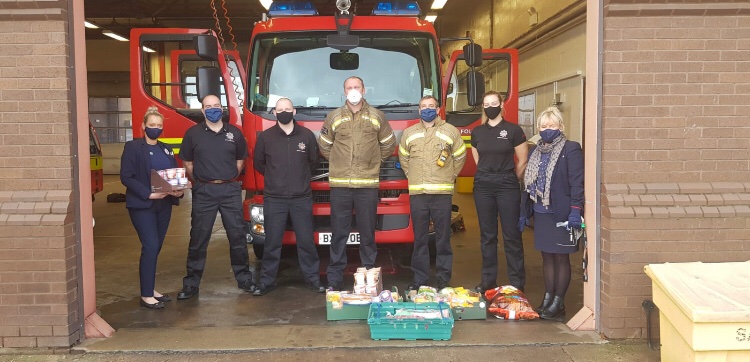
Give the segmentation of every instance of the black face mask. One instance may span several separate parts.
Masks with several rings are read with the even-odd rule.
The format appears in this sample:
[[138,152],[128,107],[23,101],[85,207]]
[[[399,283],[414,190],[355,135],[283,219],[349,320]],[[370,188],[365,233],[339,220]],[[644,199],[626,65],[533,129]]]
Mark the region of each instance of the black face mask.
[[277,112],[276,115],[277,120],[282,124],[287,125],[285,124],[289,124],[293,119],[293,115],[294,116],[293,112]]
[[494,107],[488,107],[484,108],[484,111],[489,120],[493,120],[497,118],[500,114],[501,112],[501,108],[500,106],[496,106]]

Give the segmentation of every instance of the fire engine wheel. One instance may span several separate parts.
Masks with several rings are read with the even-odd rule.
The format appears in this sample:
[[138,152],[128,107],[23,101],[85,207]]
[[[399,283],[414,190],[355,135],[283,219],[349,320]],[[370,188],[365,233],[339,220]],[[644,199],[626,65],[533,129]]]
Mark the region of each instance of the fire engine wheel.
[[253,248],[253,251],[255,255],[257,260],[262,260],[263,257],[264,245],[252,244]]

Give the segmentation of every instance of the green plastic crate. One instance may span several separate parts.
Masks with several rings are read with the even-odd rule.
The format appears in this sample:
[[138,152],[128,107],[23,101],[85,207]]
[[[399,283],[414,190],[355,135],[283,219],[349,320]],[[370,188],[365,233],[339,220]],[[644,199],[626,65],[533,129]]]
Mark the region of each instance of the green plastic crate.
[[452,309],[453,315],[455,320],[485,320],[487,317],[486,303],[484,301],[477,303],[471,307],[453,307]]
[[326,315],[328,321],[347,320],[367,320],[370,307],[370,304],[362,305],[354,305],[344,304],[342,308],[338,309],[334,309],[331,302],[326,302]]
[[[437,340],[450,340],[454,321],[453,315],[450,306],[446,303],[423,303],[417,304],[410,302],[403,302],[399,303],[371,303],[368,318],[368,323],[370,327],[371,334],[371,338],[375,340],[389,340],[393,339],[416,340],[420,339]],[[432,309],[439,310],[442,316],[442,311],[447,310],[449,317],[438,319],[395,319],[385,318],[388,313],[395,314],[395,310],[403,308],[410,309]]]

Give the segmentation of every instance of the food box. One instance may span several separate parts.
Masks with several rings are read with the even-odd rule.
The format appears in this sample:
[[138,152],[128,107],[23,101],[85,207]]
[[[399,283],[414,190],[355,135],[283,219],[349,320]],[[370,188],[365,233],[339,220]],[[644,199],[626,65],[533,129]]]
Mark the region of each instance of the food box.
[[465,307],[460,306],[451,308],[454,316],[454,320],[485,320],[487,317],[486,303],[483,301],[473,306]]
[[450,340],[454,323],[454,319],[451,309],[447,303],[426,303],[401,302],[397,303],[372,303],[369,310],[368,321],[371,333],[371,338],[375,340],[389,340],[393,339],[416,340],[420,339],[435,340]]
[[[481,294],[462,288],[447,288],[435,295],[435,299],[430,302],[439,302],[441,301],[449,303],[453,312],[454,320],[483,320],[487,318],[487,304]],[[411,301],[416,301],[418,303],[424,303],[423,299],[417,298],[418,290],[410,290],[406,296],[406,300]],[[423,287],[419,289],[429,289],[429,287]]]
[[171,168],[173,169],[159,170],[151,170],[151,188],[152,192],[166,192],[184,190],[192,187],[191,183],[189,182],[184,168]]
[[347,304],[344,305],[340,308],[334,308],[332,302],[328,301],[326,304],[326,316],[328,321],[349,320],[367,320],[370,306],[370,304],[355,305]]

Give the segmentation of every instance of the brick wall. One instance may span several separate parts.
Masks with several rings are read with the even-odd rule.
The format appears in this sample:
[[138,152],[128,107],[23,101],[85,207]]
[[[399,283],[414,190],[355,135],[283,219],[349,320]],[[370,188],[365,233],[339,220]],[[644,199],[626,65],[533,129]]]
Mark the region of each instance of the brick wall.
[[701,261],[718,262],[750,260],[750,124],[750,9],[745,2],[669,1],[651,4],[623,0],[605,2],[604,37],[601,176],[603,185],[601,231],[601,322],[603,335],[612,338],[646,338],[646,321],[641,302],[651,296],[651,284],[642,267],[650,263]]
[[71,126],[70,111],[72,95],[69,88],[67,1],[30,1],[0,0],[0,72],[0,348],[69,346],[78,340],[80,318],[78,314],[77,263],[74,204],[72,133],[76,130]]

